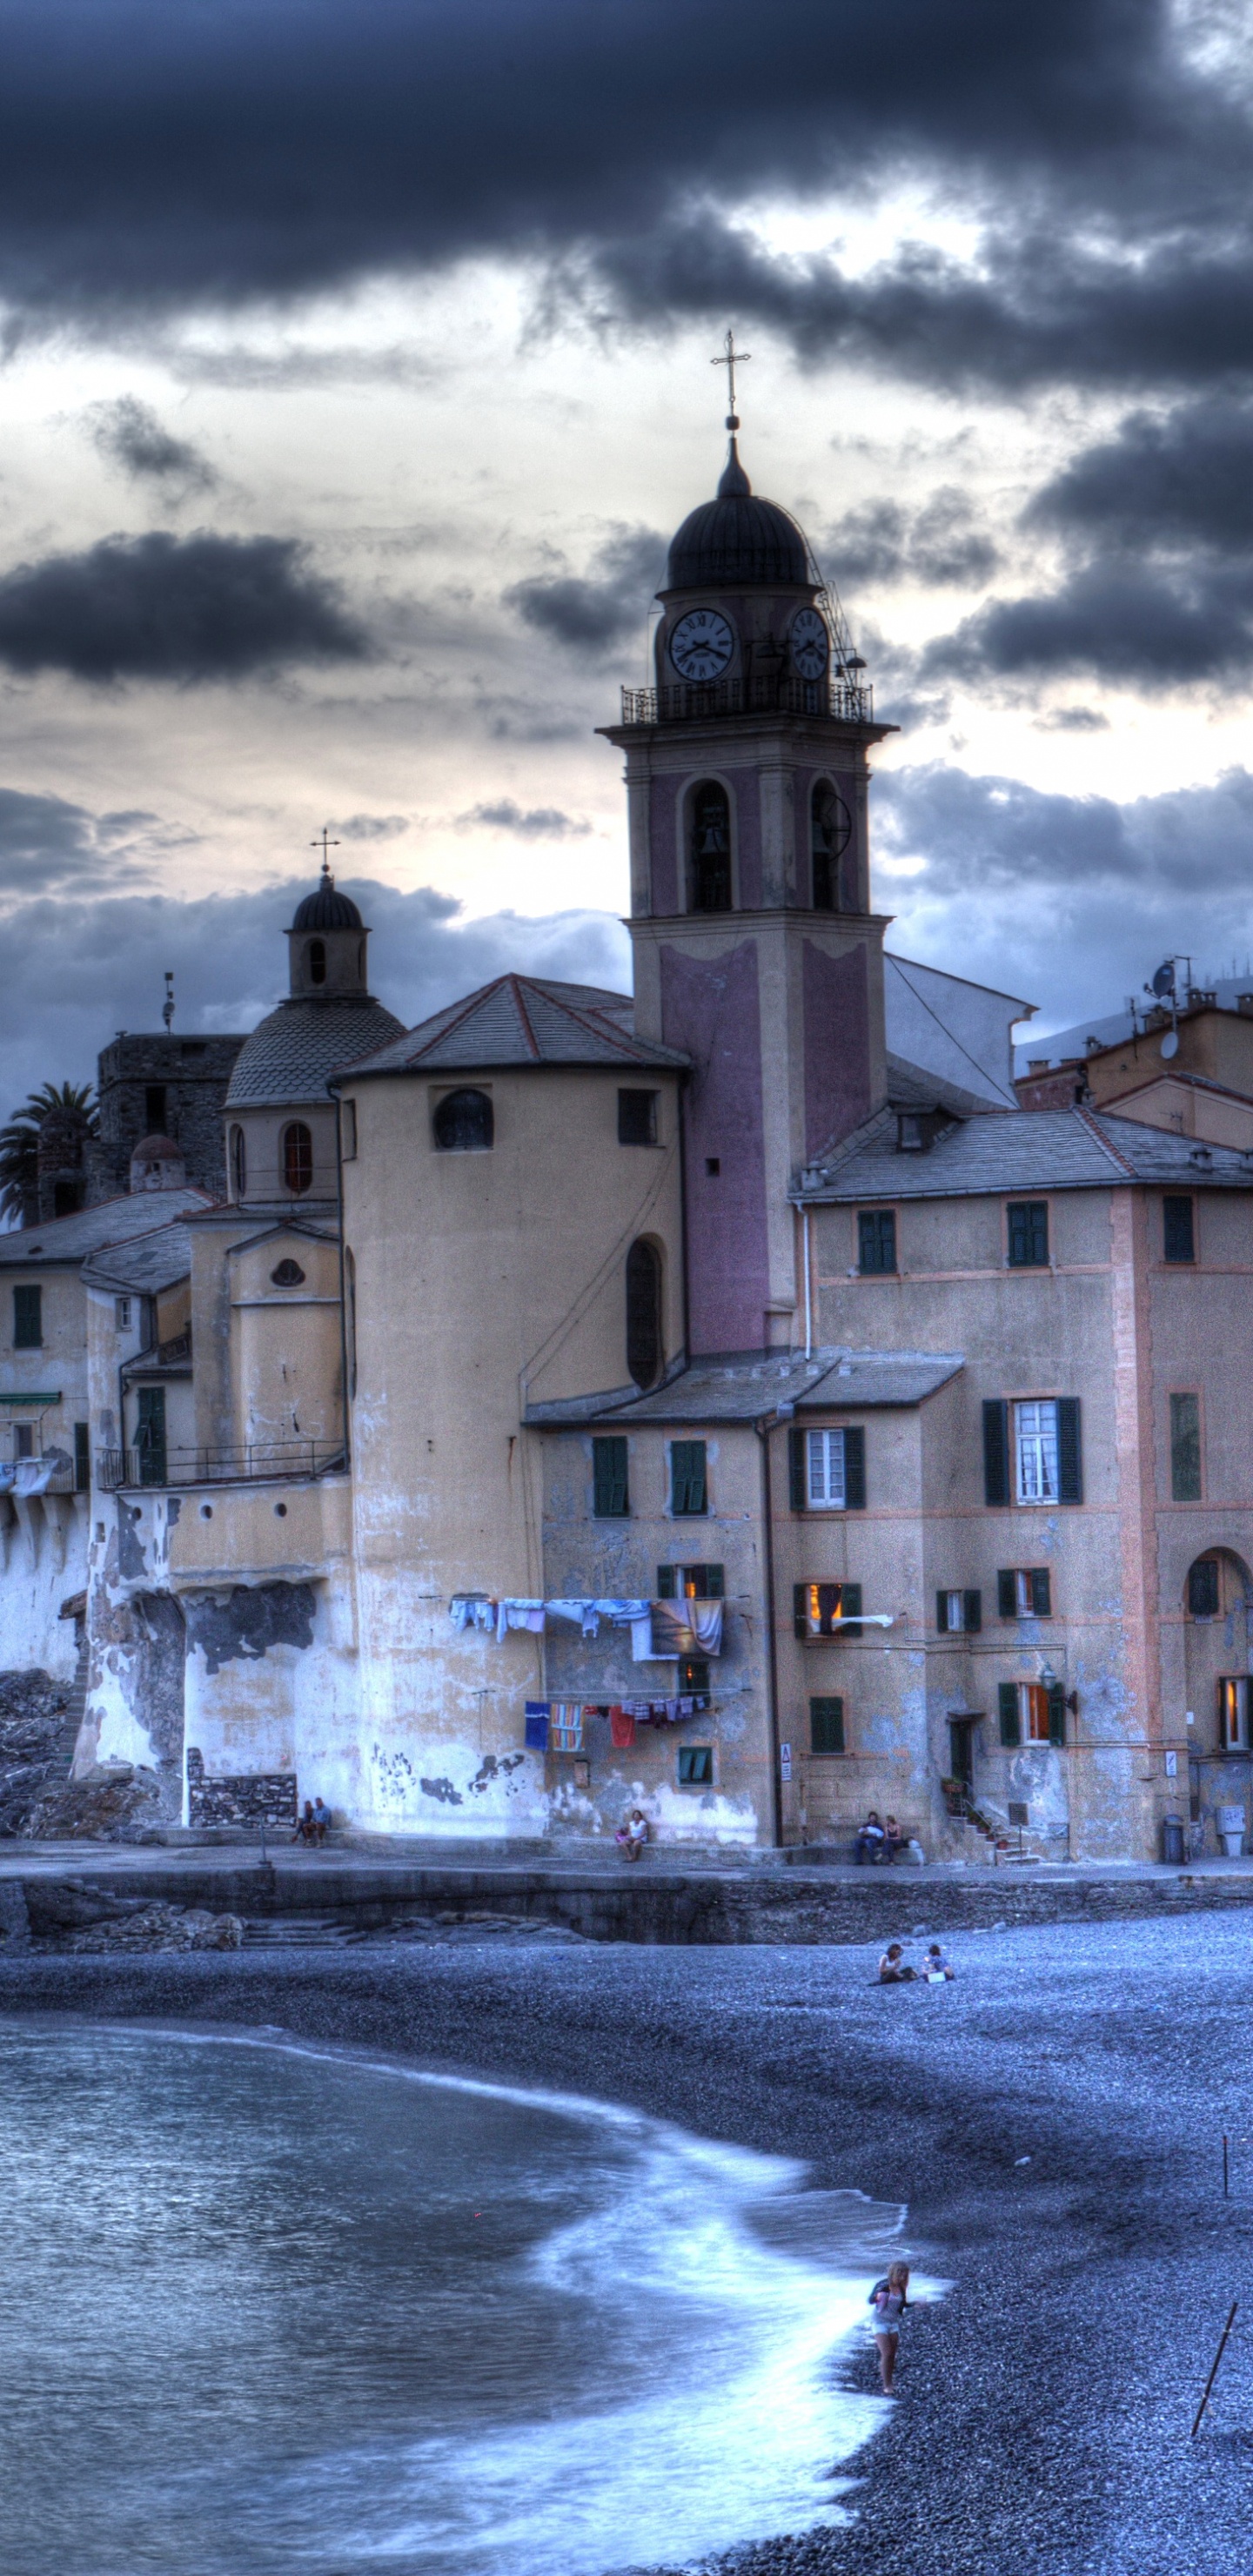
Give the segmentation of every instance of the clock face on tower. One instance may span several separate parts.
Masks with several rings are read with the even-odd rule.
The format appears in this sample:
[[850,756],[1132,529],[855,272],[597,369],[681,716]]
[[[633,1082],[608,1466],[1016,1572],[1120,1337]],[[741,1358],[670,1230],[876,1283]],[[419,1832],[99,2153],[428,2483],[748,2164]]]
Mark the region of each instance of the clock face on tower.
[[734,653],[735,639],[729,623],[717,611],[702,609],[689,612],[678,622],[670,636],[668,648],[671,660],[682,678],[690,682],[703,682],[715,679],[725,670]]
[[790,633],[791,656],[795,668],[801,677],[810,681],[820,679],[826,672],[829,655],[829,640],[827,628],[820,614],[810,606],[798,611],[792,622]]

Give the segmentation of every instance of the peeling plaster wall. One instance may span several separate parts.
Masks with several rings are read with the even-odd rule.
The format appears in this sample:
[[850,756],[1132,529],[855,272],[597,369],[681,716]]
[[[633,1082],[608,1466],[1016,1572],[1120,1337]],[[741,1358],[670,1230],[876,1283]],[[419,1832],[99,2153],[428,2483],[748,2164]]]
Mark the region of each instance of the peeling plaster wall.
[[85,1588],[87,1569],[87,1497],[59,1496],[19,1498],[0,1496],[0,1670],[43,1669],[57,1682],[73,1679],[77,1648],[74,1622],[58,1616],[62,1602]]

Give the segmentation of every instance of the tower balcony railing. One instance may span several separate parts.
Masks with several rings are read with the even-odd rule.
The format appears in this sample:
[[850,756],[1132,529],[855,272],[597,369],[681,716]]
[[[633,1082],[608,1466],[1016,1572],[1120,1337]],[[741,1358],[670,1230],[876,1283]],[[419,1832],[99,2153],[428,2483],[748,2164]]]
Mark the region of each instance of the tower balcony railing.
[[317,1478],[345,1467],[344,1443],[299,1439],[234,1446],[173,1447],[159,1445],[103,1450],[97,1453],[97,1481],[103,1490],[129,1487],[160,1488]]
[[747,714],[783,714],[824,717],[860,724],[873,722],[873,688],[869,684],[830,675],[817,681],[760,673],[746,679],[734,678],[705,683],[685,683],[652,688],[622,690],[622,724],[644,726],[735,717]]

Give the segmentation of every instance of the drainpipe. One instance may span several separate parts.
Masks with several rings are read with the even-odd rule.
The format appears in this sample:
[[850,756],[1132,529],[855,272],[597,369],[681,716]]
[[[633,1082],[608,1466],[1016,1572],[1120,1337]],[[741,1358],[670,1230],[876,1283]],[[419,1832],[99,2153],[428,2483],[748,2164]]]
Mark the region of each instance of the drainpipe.
[[349,1370],[346,1301],[346,1279],[342,1160],[342,1108],[340,1096],[337,1090],[335,1094],[336,1120],[336,1171],[341,1360],[341,1415],[345,1464],[347,1468],[351,1463],[349,1428]]
[[776,1848],[783,1844],[783,1808],[778,1703],[772,1489],[770,1454],[770,1433],[779,1421],[790,1416],[791,1408],[781,1407],[753,1424],[760,1443],[761,1473],[761,1500],[763,1531],[763,1597],[767,1652],[767,1688],[771,1754],[771,1796],[773,1837]]
[[810,1210],[806,1203],[802,1208],[805,1327],[805,1360],[811,1361],[813,1337],[810,1224]]
[[686,1139],[686,1114],[687,1076],[683,1075],[676,1086],[675,1107],[678,1123],[681,1213],[680,1239],[682,1272],[682,1324],[684,1357],[691,1361],[690,1309],[690,1255]]

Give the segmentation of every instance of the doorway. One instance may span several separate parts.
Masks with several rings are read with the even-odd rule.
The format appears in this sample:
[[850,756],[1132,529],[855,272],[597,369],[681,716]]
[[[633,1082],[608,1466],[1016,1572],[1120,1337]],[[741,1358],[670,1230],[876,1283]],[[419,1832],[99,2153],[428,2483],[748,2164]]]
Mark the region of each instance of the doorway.
[[979,1722],[978,1716],[958,1715],[949,1717],[950,1755],[950,1778],[969,1797],[973,1791],[974,1767],[974,1732]]

